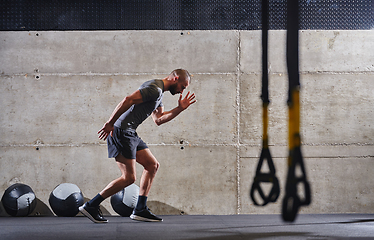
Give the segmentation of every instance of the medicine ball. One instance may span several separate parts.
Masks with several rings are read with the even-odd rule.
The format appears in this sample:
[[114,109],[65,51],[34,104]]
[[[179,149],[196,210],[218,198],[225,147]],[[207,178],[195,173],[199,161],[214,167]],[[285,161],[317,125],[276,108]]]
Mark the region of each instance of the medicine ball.
[[84,198],[82,193],[78,186],[74,184],[70,183],[62,183],[55,188],[51,193],[49,199],[49,203],[53,211],[57,216],[66,217],[73,217],[77,215],[79,211],[79,207],[84,204]]
[[139,192],[139,188],[136,184],[132,184],[118,192],[111,197],[111,204],[114,211],[120,215],[124,217],[129,217],[132,213],[133,210],[136,206],[138,199]]
[[30,186],[20,183],[16,183],[6,189],[2,198],[2,203],[7,213],[12,216],[27,216],[35,209],[36,205],[36,197],[33,191]]

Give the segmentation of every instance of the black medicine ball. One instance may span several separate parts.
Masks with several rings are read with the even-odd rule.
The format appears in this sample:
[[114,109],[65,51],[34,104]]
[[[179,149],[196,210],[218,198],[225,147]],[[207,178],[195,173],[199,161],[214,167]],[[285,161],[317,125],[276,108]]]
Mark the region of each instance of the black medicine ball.
[[33,191],[30,186],[20,183],[16,183],[6,189],[2,198],[2,203],[7,213],[12,216],[28,216],[35,209],[36,205],[36,197]]
[[62,183],[55,188],[51,193],[49,199],[49,203],[53,211],[57,216],[66,217],[73,217],[77,215],[79,211],[79,207],[84,204],[84,198],[82,193],[78,186],[74,184],[70,183]]

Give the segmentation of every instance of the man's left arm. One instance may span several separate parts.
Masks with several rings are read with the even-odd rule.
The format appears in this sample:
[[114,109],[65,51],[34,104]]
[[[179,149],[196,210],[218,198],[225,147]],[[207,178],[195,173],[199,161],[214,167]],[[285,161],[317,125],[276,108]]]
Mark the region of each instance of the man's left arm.
[[155,123],[159,126],[173,119],[186,109],[192,104],[196,102],[195,98],[195,94],[193,93],[189,96],[190,92],[188,92],[186,96],[182,99],[182,94],[180,94],[177,107],[169,111],[163,112],[164,108],[163,107],[159,107],[155,110],[152,113],[152,118]]

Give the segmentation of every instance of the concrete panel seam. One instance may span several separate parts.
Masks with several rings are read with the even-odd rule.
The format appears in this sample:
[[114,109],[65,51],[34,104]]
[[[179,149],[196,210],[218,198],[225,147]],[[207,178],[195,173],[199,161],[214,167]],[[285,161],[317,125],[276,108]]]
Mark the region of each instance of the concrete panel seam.
[[[373,71],[301,71],[298,73],[303,74],[313,74],[330,75],[361,75],[365,74],[369,75],[373,75],[374,73]],[[274,73],[274,72],[271,74],[282,74],[280,73]]]
[[[310,147],[310,146],[314,147],[321,146],[359,146],[374,146],[374,144],[372,143],[302,143],[301,147],[306,146]],[[243,147],[261,147],[261,144],[245,144],[241,143],[240,146]],[[269,147],[286,147],[289,145],[285,144],[269,144]]]
[[[72,144],[62,144],[64,143],[58,144],[48,144],[42,143],[44,144],[40,144],[34,143],[36,144],[6,144],[0,145],[0,147],[74,147],[95,146],[107,146],[107,144],[105,143],[92,143]],[[235,144],[215,143],[209,144],[203,143],[205,144],[189,144],[185,146],[196,147],[210,147],[208,146],[215,147],[220,146],[233,147],[237,147],[238,145],[239,144]],[[177,143],[173,144],[169,143],[163,143],[159,144],[151,143],[147,143],[148,146],[181,146],[181,144]]]
[[46,144],[42,143],[44,144],[14,144],[0,145],[0,149],[2,147],[6,148],[7,147],[76,147],[93,146],[106,146],[106,142],[105,144],[97,143],[91,143],[73,144]]
[[350,159],[355,158],[360,159],[373,158],[374,156],[374,155],[366,155],[362,156],[358,155],[353,155],[351,156],[322,156],[312,157],[304,156],[305,159],[316,159],[314,158],[323,159]]
[[[302,75],[314,74],[327,75],[374,75],[374,72],[372,71],[300,71],[299,74]],[[287,72],[271,71],[270,70],[269,75],[287,75]],[[247,71],[243,72],[242,70],[242,74],[249,75],[261,75],[261,72],[257,72]]]
[[[44,143],[40,144],[36,143],[34,144],[4,144],[0,145],[0,147],[33,147],[37,146],[50,147],[64,147],[68,146],[72,147],[93,146],[106,146],[106,143],[91,143],[71,144],[67,144],[62,143],[56,144],[46,144]],[[228,143],[199,143],[197,144],[189,143],[188,146],[195,147],[204,146],[202,147],[217,146],[223,146],[240,147],[261,148],[261,144],[248,144],[236,143],[232,144]],[[355,146],[359,147],[364,146],[374,146],[374,144],[368,143],[352,143],[320,144],[308,143],[310,144],[304,144],[300,147],[306,146],[308,147],[329,146],[327,147],[334,146]],[[180,146],[180,143],[147,143],[148,146]],[[269,147],[287,147],[287,144],[269,144]]]
[[[321,144],[317,143],[306,143],[304,144],[303,142],[302,146],[330,146],[328,147],[333,146],[374,146],[374,144],[372,143],[319,143]],[[280,145],[275,145],[278,146],[282,146]]]
[[235,213],[239,214],[241,211],[241,186],[240,181],[241,183],[240,174],[241,163],[240,158],[240,79],[241,73],[240,69],[241,57],[240,59],[241,53],[240,55],[241,49],[241,33],[242,32],[238,31],[238,35],[237,56],[237,68],[236,73],[237,71],[236,86],[236,109],[237,117],[236,122],[237,134],[236,132],[237,138],[237,149],[236,154],[237,154],[236,158],[237,166],[237,173],[236,171],[237,179],[237,212]]
[[[186,146],[196,147],[203,146],[214,146],[212,147],[219,146],[229,146],[236,147],[237,145],[238,144],[221,143],[208,143],[194,144],[190,143]],[[181,144],[177,143],[176,144],[166,143],[157,144],[153,143],[147,143],[148,146],[181,146]]]
[[[165,75],[170,74],[165,72],[141,72],[143,73],[135,72],[122,72],[124,73],[118,72],[114,73],[96,72],[72,73],[50,73],[44,72],[46,73],[40,72],[37,73],[33,72],[28,73],[24,73],[0,74],[0,77],[19,76],[24,76],[30,74],[41,76],[60,76],[64,77],[75,76],[140,76],[161,75]],[[352,71],[348,72],[344,71],[338,72],[340,71],[300,71],[300,75],[316,74],[325,75],[374,75],[374,71]],[[205,73],[193,72],[193,75],[237,75],[239,72],[219,72]],[[242,72],[241,70],[240,74],[253,75],[258,75],[262,73],[256,72]],[[269,75],[283,75],[288,73],[282,72],[270,72]]]
[[[357,155],[353,156],[314,156],[310,157],[306,156],[303,156],[304,159],[339,159],[353,159],[351,158],[359,159],[363,159],[374,158],[374,155],[356,156]],[[257,159],[260,157],[256,156],[252,156],[254,157],[240,157],[240,159]],[[288,157],[286,156],[280,157],[274,156],[272,156],[272,159],[284,159]]]
[[[169,72],[90,72],[72,73],[60,72],[56,73],[42,72],[31,72],[34,74],[41,74],[47,76],[73,76],[90,75],[94,76],[99,75],[105,76],[116,75],[122,75],[129,76],[134,75],[138,76],[147,75],[162,75],[171,73]],[[237,74],[236,70],[235,72],[194,72],[194,75],[235,75]],[[9,75],[16,76],[25,76],[23,75],[27,73],[13,73]],[[5,74],[1,73],[0,75],[8,75],[10,74]]]

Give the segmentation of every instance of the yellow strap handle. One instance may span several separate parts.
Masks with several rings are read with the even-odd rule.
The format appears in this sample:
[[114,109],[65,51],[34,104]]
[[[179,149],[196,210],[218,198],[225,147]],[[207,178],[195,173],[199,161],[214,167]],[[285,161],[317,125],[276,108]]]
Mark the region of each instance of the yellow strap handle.
[[296,147],[300,147],[301,145],[300,132],[300,108],[299,91],[300,93],[299,86],[291,90],[291,95],[292,99],[289,103],[289,150],[293,150]]

